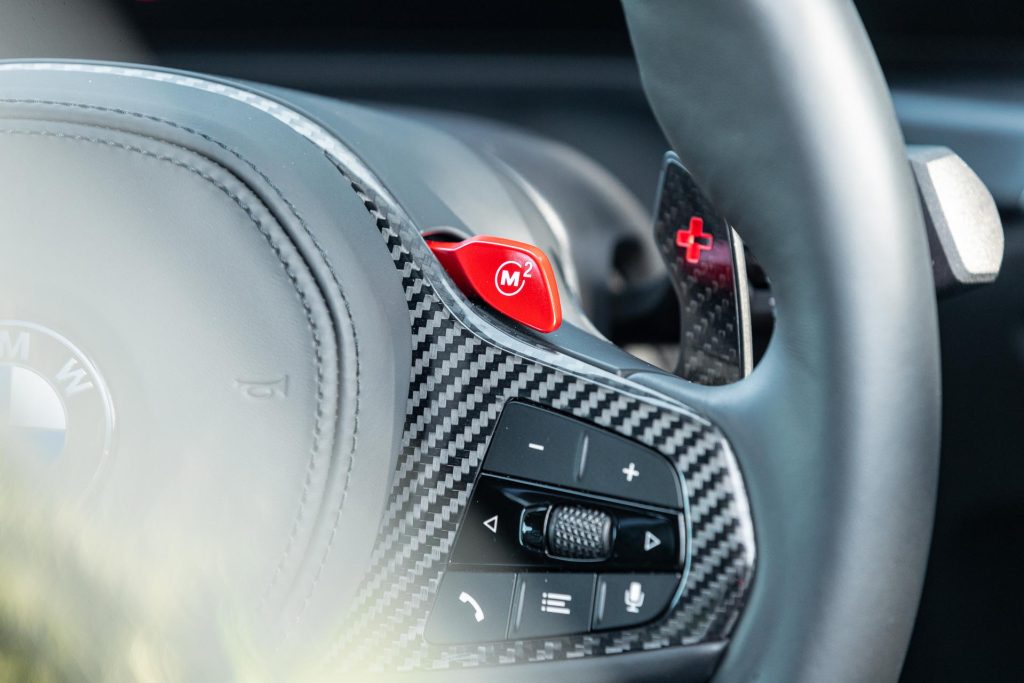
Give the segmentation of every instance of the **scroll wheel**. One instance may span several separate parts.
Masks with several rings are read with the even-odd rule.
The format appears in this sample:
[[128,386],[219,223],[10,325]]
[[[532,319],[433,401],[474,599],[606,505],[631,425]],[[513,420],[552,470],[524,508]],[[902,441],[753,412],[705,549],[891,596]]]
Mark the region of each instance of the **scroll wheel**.
[[548,553],[553,557],[565,559],[598,561],[607,559],[611,556],[613,519],[609,514],[597,509],[573,505],[556,506],[550,513],[547,525],[547,539]]

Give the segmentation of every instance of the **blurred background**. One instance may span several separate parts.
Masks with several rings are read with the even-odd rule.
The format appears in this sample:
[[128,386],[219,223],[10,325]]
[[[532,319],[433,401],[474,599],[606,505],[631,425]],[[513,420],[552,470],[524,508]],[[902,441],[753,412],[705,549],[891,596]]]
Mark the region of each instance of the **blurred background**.
[[[647,206],[652,206],[665,142],[643,95],[618,1],[454,0],[428,3],[421,0],[357,2],[198,0],[145,0],[113,2],[50,0],[0,0],[0,58],[69,57],[142,62],[287,86],[346,99],[463,112],[507,122],[577,147],[609,169]],[[941,304],[944,387],[943,461],[937,522],[926,589],[903,680],[1020,680],[1016,648],[1024,599],[1018,576],[1024,551],[1024,261],[1024,5],[1018,0],[861,0],[857,3],[893,91],[909,142],[949,145],[974,167],[996,195],[1007,231],[1006,258],[997,284]]]

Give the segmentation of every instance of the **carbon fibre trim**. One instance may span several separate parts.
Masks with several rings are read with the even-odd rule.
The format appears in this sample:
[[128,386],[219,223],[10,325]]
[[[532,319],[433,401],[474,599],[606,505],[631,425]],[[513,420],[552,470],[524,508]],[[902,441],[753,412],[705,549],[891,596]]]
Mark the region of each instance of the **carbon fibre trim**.
[[[389,199],[367,190],[348,168],[336,162],[377,222],[404,282],[414,341],[408,417],[398,471],[374,552],[372,567],[345,622],[349,625],[332,647],[327,668],[338,671],[463,667],[575,658],[726,640],[742,607],[754,570],[754,547],[746,495],[733,456],[723,435],[713,426],[686,411],[603,381],[558,369],[498,346],[465,324],[476,316],[466,307],[457,316],[441,297],[451,296],[450,283],[430,259],[416,229]],[[686,489],[691,546],[689,571],[674,607],[656,624],[622,631],[477,645],[439,646],[427,643],[422,634],[492,431],[507,400],[522,398],[596,423],[656,449],[673,458]]]

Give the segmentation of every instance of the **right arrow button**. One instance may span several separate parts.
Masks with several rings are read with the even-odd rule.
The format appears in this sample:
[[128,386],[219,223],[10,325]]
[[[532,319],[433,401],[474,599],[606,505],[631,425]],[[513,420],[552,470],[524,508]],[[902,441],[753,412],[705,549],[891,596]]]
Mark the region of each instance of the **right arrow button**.
[[672,570],[682,568],[682,549],[683,530],[681,516],[671,516],[658,517],[643,515],[619,516],[614,547],[614,558],[617,564],[638,569],[651,569]]

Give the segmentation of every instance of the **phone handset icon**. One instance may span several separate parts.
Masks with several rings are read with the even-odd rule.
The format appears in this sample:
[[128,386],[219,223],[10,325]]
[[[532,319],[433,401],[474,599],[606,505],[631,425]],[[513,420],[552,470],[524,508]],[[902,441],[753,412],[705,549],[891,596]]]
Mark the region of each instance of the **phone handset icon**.
[[476,622],[482,622],[485,618],[484,612],[476,600],[469,594],[463,591],[459,596],[459,600],[463,603],[469,604],[473,609]]

